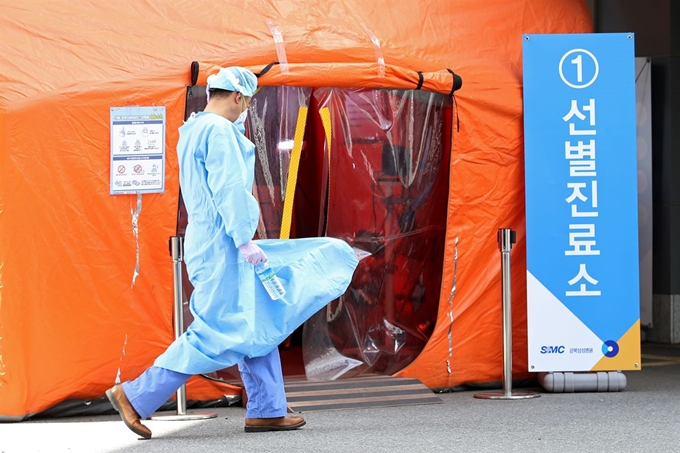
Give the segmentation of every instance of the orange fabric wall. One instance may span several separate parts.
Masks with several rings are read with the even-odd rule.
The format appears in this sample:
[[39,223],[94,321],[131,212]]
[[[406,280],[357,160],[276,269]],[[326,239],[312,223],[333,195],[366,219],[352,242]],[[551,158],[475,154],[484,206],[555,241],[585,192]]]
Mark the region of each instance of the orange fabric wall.
[[[578,1],[484,2],[484,9],[474,0],[456,1],[456,14],[452,15],[452,28],[457,31],[457,44],[454,53],[455,69],[464,79],[463,87],[457,96],[460,118],[460,132],[454,135],[451,163],[449,211],[447,226],[447,245],[438,322],[430,341],[419,357],[399,375],[417,377],[431,388],[445,388],[467,383],[501,381],[503,364],[502,349],[501,276],[500,255],[496,237],[498,228],[511,228],[517,231],[517,241],[511,254],[513,317],[513,375],[527,378],[526,270],[522,96],[522,34],[593,32],[588,6]],[[456,287],[453,299],[453,323],[449,317],[449,299],[453,285],[454,253],[456,238],[458,242]],[[452,325],[452,354],[449,350],[448,331]],[[447,369],[446,361],[451,358],[451,373]]]
[[[287,75],[279,66],[261,80],[262,85],[291,84],[415,88],[418,70],[426,72],[424,88],[449,93],[451,80],[447,67],[464,77],[464,85],[457,95],[461,128],[453,140],[448,240],[439,323],[424,353],[401,374],[418,377],[433,388],[500,379],[501,366],[499,257],[494,237],[497,227],[518,229],[519,242],[513,253],[513,294],[515,302],[515,365],[518,372],[526,370],[525,344],[521,68],[521,33],[582,32],[590,30],[588,11],[583,1],[525,0],[454,0],[443,2],[218,0],[122,2],[41,0],[22,4],[0,0],[0,232],[0,416],[19,416],[39,412],[65,399],[99,397],[115,378],[133,379],[172,341],[172,275],[166,240],[174,234],[178,194],[175,144],[184,113],[184,98],[191,60],[202,62],[201,81],[213,67],[237,64],[257,69],[279,59],[267,18],[282,31],[289,68]],[[167,107],[166,193],[143,196],[139,222],[139,277],[132,283],[137,247],[132,228],[132,212],[137,206],[137,196],[109,196],[109,107],[160,105]],[[448,375],[448,298],[453,276],[453,242],[459,238],[457,284],[453,316],[453,372]],[[189,398],[216,398],[235,389],[200,380],[189,387]],[[386,61],[385,78],[378,77],[377,55]]]

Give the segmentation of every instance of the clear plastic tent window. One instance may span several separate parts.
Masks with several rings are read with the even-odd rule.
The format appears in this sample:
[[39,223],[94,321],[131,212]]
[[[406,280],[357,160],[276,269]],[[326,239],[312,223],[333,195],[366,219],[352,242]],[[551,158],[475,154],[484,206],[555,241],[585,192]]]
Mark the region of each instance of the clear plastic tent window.
[[[344,239],[363,257],[347,292],[311,318],[282,348],[282,364],[286,375],[304,375],[311,380],[329,380],[365,374],[393,374],[412,362],[424,348],[434,328],[439,304],[446,222],[452,111],[451,99],[444,95],[425,91],[287,87],[262,87],[252,99],[245,133],[256,144],[257,158],[254,193],[260,203],[261,219],[257,234],[261,238],[328,236]],[[187,98],[187,116],[205,107],[204,87],[192,87]],[[238,380],[238,372],[233,368],[215,373],[209,377],[231,381]],[[184,235],[187,219],[180,199],[177,234]],[[184,300],[188,301],[193,287],[184,277]],[[185,325],[193,320],[186,303]]]

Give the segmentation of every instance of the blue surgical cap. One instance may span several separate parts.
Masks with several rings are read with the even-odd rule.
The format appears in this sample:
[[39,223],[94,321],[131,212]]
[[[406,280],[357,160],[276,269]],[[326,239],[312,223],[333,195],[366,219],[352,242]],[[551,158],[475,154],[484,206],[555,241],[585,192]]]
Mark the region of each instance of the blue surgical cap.
[[220,69],[216,74],[210,75],[207,79],[208,89],[213,88],[238,92],[247,97],[252,97],[257,88],[257,78],[252,72],[247,69],[240,67],[235,66]]

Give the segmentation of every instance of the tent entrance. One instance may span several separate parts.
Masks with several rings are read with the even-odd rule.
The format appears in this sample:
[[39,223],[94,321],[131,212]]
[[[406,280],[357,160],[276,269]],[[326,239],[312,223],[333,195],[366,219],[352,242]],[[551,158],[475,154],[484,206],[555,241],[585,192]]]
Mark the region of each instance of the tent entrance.
[[[258,238],[293,238],[327,236],[341,238],[364,254],[348,291],[314,316],[280,346],[284,376],[314,380],[327,380],[375,374],[392,375],[411,363],[424,347],[433,331],[439,305],[446,227],[452,123],[452,98],[437,93],[414,90],[319,88],[277,86],[262,88],[253,96],[245,132],[256,145],[257,159],[254,192],[261,206],[261,220],[257,232]],[[204,85],[188,88],[186,116],[204,109],[206,101]],[[178,235],[184,235],[187,219],[180,196],[178,215]],[[238,379],[238,371],[233,368],[215,373],[212,377],[229,381]],[[184,272],[185,301],[189,300],[192,288]],[[187,325],[192,319],[187,307],[184,318]]]

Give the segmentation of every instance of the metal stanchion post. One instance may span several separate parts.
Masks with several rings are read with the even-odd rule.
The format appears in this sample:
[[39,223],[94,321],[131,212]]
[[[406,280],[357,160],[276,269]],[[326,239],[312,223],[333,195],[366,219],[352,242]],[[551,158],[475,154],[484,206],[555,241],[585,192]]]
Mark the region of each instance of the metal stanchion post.
[[[183,258],[183,237],[174,236],[170,238],[170,253],[172,257],[173,263],[174,297],[174,327],[175,339],[182,335],[184,327],[183,317],[182,276],[182,269],[181,265]],[[177,407],[177,415],[154,416],[149,418],[153,420],[178,421],[210,419],[217,417],[217,413],[198,413],[186,414],[186,386],[184,383],[177,391],[176,397]]]
[[512,340],[511,287],[510,254],[513,245],[516,241],[516,232],[508,228],[498,229],[498,242],[501,253],[502,277],[502,307],[503,317],[502,321],[503,341],[503,391],[496,391],[482,392],[474,395],[475,398],[488,399],[500,399],[504,400],[513,399],[526,399],[540,397],[539,393],[527,391],[512,391]]

